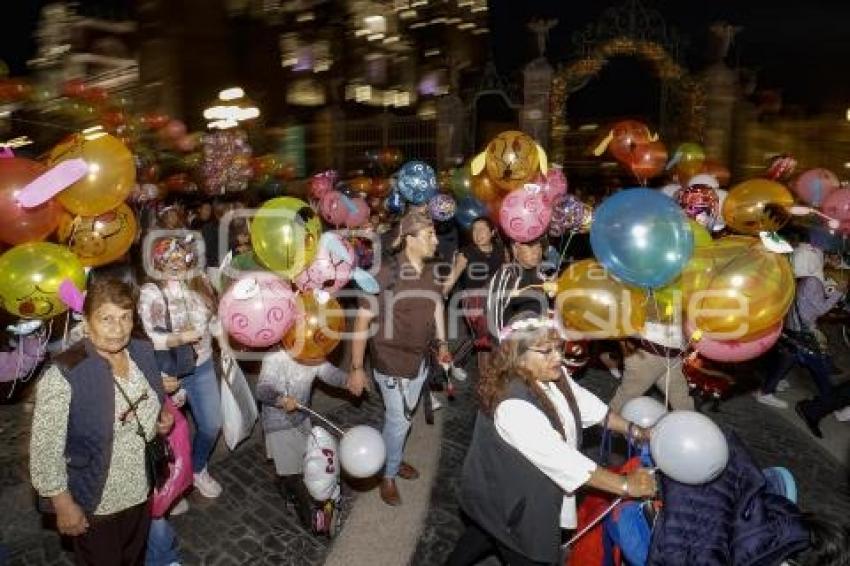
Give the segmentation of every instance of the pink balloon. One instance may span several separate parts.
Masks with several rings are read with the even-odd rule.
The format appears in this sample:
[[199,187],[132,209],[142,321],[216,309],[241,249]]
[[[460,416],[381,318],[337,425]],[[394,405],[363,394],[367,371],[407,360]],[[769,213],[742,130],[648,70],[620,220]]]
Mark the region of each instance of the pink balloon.
[[529,242],[543,235],[547,228],[551,219],[551,207],[545,204],[542,190],[519,189],[509,193],[502,202],[499,213],[500,225],[508,237],[519,242]]
[[224,294],[219,305],[219,316],[223,326],[230,336],[243,345],[260,348],[267,347],[279,342],[295,321],[297,310],[293,293],[288,283],[273,273],[263,272],[249,272],[240,276],[237,280]]
[[[782,331],[782,323],[781,321],[760,337],[746,341],[731,340],[725,341],[711,339],[708,335],[704,335],[694,343],[694,349],[706,358],[717,361],[726,362],[741,362],[756,358],[770,349],[777,341]],[[694,328],[692,324],[688,322],[687,326],[689,334],[693,334]]]
[[161,129],[161,134],[167,137],[175,140],[181,138],[186,135],[187,129],[184,123],[179,120],[171,120]]
[[330,293],[338,291],[348,283],[356,266],[356,256],[351,245],[337,234],[332,232],[326,232],[321,236],[318,250],[316,256],[309,267],[296,276],[294,282],[297,288],[303,292],[311,290],[323,290]]
[[346,227],[351,228],[355,228],[363,226],[368,222],[370,214],[370,209],[365,199],[357,197],[359,198],[349,199],[355,208],[355,212],[349,212],[346,218],[345,223]]
[[309,183],[310,197],[312,200],[321,201],[325,194],[333,190],[335,184],[338,178],[336,171],[329,170],[312,176]]
[[344,199],[350,199],[338,191],[329,191],[322,196],[319,206],[319,211],[323,219],[329,224],[336,227],[344,226],[348,217],[351,212]]
[[835,191],[826,198],[822,206],[822,210],[826,215],[838,220],[840,224],[839,230],[846,234],[850,234],[850,189],[840,189]]
[[543,188],[543,195],[544,203],[550,207],[557,197],[566,193],[568,188],[568,184],[562,168],[556,166],[552,166],[547,173],[544,179]]
[[180,137],[175,141],[175,145],[178,150],[185,152],[190,152],[194,150],[197,146],[198,141],[196,137],[191,135],[185,135]]
[[806,171],[797,179],[794,185],[794,191],[803,201],[812,206],[816,207],[820,207],[830,195],[839,189],[840,185],[840,181],[834,173],[825,169],[819,168]]

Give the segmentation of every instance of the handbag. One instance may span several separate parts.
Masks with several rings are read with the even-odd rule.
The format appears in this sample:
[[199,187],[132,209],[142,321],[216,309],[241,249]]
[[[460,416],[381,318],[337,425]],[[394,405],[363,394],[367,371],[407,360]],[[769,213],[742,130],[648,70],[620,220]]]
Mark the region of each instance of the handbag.
[[145,431],[135,410],[138,403],[134,404],[116,379],[113,378],[115,385],[127,403],[129,408],[133,412],[137,426],[137,433],[145,442],[145,461],[146,473],[149,487],[155,489],[161,489],[168,479],[170,472],[169,465],[174,459],[170,446],[164,437],[157,432],[150,441],[147,441]]
[[[155,354],[160,371],[165,374],[176,378],[182,378],[194,372],[196,366],[197,356],[194,346],[191,344],[184,344],[164,350],[155,350]],[[159,332],[173,333],[167,297],[163,291],[160,291],[165,305],[165,312],[166,328],[158,327],[154,329]]]

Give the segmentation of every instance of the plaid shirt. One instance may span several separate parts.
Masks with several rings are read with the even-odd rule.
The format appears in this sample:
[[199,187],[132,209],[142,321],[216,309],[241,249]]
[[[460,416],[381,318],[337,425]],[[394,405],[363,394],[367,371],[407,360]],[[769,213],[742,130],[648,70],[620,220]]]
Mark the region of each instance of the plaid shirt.
[[195,329],[202,333],[202,339],[194,345],[197,355],[197,365],[200,365],[210,358],[212,351],[212,334],[218,334],[218,320],[214,313],[210,311],[202,297],[188,288],[183,281],[169,280],[162,288],[151,282],[142,286],[138,305],[139,315],[146,333],[157,350],[167,350],[166,341],[170,333],[165,331],[169,326],[166,316],[166,298],[172,333]]

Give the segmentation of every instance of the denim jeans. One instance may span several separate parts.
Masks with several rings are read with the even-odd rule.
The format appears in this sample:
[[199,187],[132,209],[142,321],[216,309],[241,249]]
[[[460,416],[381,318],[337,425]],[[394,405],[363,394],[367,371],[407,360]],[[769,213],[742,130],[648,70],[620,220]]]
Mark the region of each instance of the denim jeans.
[[771,371],[762,388],[762,393],[774,393],[778,384],[790,371],[797,364],[804,367],[808,370],[816,384],[820,397],[826,398],[830,396],[832,391],[830,357],[780,345],[774,350]]
[[194,473],[199,473],[206,468],[209,458],[217,440],[222,424],[219,383],[215,371],[213,360],[209,359],[196,368],[194,372],[182,379],[182,386],[187,392],[188,404],[194,421],[195,431],[192,447],[192,464]]
[[[397,476],[403,455],[404,447],[411,423],[405,414],[405,403],[411,420],[419,400],[423,386],[427,380],[429,367],[424,359],[420,366],[418,375],[412,379],[387,376],[375,370],[374,377],[380,389],[385,409],[384,422],[382,434],[386,447],[386,461],[384,471],[384,477],[393,478]],[[406,401],[401,398],[404,394]]]
[[145,566],[168,566],[172,564],[180,562],[175,530],[166,517],[152,519],[148,536]]

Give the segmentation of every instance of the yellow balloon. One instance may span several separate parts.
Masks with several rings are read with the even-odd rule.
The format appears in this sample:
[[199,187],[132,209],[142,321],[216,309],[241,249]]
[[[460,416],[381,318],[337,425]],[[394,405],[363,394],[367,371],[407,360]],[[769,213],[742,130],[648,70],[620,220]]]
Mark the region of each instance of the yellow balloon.
[[[647,319],[665,322],[673,322],[679,320],[684,308],[684,303],[682,293],[682,278],[680,274],[674,281],[663,287],[653,290],[652,300],[648,302]],[[707,229],[693,219],[689,219],[688,222],[694,237],[694,247],[697,248],[711,245],[713,240]]]
[[305,268],[312,260],[316,253],[321,230],[320,220],[311,207],[304,201],[291,197],[279,197],[268,201],[259,209],[250,226],[252,246],[258,258],[265,266],[287,278],[291,279]]
[[506,131],[495,137],[487,146],[485,162],[487,176],[499,187],[504,190],[513,190],[521,187],[526,183],[531,181],[540,169],[540,153],[539,148],[533,139],[525,133],[518,131]]
[[79,158],[83,159],[87,164],[88,172],[84,177],[59,193],[56,197],[64,208],[74,214],[82,216],[95,216],[117,208],[129,195],[135,183],[135,162],[133,156],[123,143],[113,136],[102,133],[76,134],[52,149],[47,162],[51,167],[62,161]]
[[763,231],[771,232],[781,229],[790,219],[790,208],[794,202],[791,192],[784,186],[776,182],[765,179],[752,179],[737,185],[730,190],[722,209],[723,216],[728,226],[740,233],[751,235],[757,235]]
[[46,319],[68,310],[58,297],[59,286],[68,278],[79,290],[85,289],[85,273],[79,259],[67,248],[58,244],[43,242],[34,242],[20,245],[9,250],[0,257],[0,299],[5,310],[14,315],[30,319]]
[[594,260],[588,259],[573,264],[563,272],[557,282],[558,293],[556,307],[561,316],[562,323],[567,331],[576,331],[589,334],[593,338],[620,338],[636,334],[643,328],[645,321],[645,306],[647,302],[647,296],[644,290],[628,286],[610,275],[605,268]]
[[786,256],[768,251],[757,238],[739,236],[729,236],[716,241],[712,245],[695,249],[692,259],[682,272],[682,284],[688,319],[698,330],[713,333],[716,339],[737,339],[742,340],[759,335],[783,319],[793,301],[795,290],[795,280],[789,260]]
[[98,216],[74,217],[66,213],[62,216],[57,234],[58,240],[68,246],[80,260],[83,266],[99,266],[115,261],[125,254],[133,242],[139,226],[131,209],[125,204],[121,204],[118,208]]

